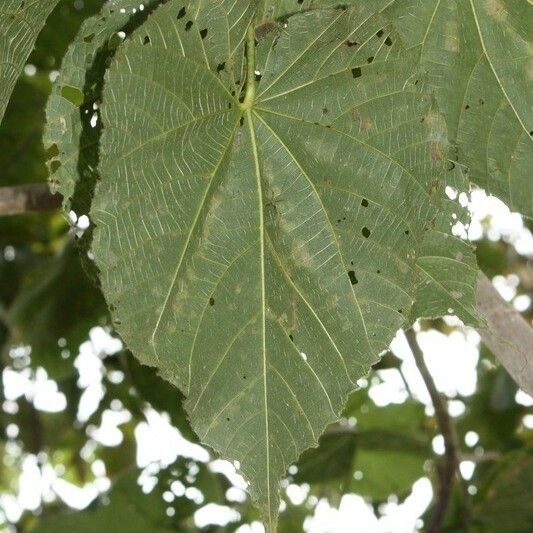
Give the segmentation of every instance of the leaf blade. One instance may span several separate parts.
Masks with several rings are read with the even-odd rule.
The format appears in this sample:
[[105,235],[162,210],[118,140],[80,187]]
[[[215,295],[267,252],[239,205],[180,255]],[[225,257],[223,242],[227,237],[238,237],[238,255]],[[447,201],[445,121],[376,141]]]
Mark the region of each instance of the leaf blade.
[[16,0],[5,0],[0,9],[0,33],[2,37],[0,41],[0,122],[1,122],[11,94],[17,80],[23,69],[24,64],[32,50],[36,40],[48,17],[57,4],[59,0],[38,0],[30,3],[20,2]]

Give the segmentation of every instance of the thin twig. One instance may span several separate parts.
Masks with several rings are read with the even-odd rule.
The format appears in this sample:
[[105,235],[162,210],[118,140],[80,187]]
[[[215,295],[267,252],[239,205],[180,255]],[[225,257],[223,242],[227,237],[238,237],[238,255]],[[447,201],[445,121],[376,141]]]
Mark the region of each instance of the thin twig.
[[[460,452],[454,426],[448,411],[446,398],[438,391],[433,378],[425,362],[422,351],[417,341],[415,330],[409,329],[405,334],[418,369],[424,381],[435,410],[435,415],[440,432],[443,436],[445,449],[443,465],[438,469],[439,479],[439,491],[437,504],[426,531],[430,533],[441,533],[445,516],[448,509],[456,475],[462,480],[459,470],[459,458]],[[467,530],[468,517],[465,517],[464,529]],[[465,510],[469,509],[465,505]]]
[[61,205],[62,197],[58,194],[52,194],[47,184],[43,183],[37,183],[28,185],[4,187],[0,187],[0,216],[14,215],[37,211],[41,212],[58,210]]

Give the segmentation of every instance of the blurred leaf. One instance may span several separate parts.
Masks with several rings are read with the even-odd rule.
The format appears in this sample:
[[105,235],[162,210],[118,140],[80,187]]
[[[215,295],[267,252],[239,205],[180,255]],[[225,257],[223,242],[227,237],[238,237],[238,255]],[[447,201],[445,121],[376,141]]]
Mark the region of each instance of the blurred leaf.
[[[226,504],[225,492],[230,485],[223,475],[211,473],[205,464],[191,462],[185,458],[181,457],[169,467],[155,474],[156,480],[154,488],[146,493],[142,491],[138,481],[141,471],[132,467],[128,472],[115,478],[110,491],[92,503],[87,510],[76,512],[54,512],[52,508],[45,510],[45,515],[35,523],[34,527],[27,528],[33,533],[92,533],[96,531],[119,533],[135,533],[194,532],[198,530],[194,524],[193,515],[201,506],[210,503]],[[202,493],[204,501],[196,503],[183,494],[183,490],[193,486]],[[170,502],[163,499],[163,493],[171,490],[172,482],[177,480],[182,492],[175,489],[175,498]],[[189,473],[192,466],[198,472],[193,476]],[[166,512],[171,509],[171,513]]]
[[[107,321],[107,309],[103,298],[98,288],[89,281],[82,268],[78,252],[74,243],[69,243],[60,254],[51,257],[26,273],[25,280],[15,300],[8,311],[7,322],[10,328],[11,335],[8,341],[8,346],[19,344],[30,345],[32,349],[31,360],[33,366],[43,366],[52,377],[58,378],[71,373],[73,369],[71,362],[66,362],[61,354],[62,350],[68,350],[76,356],[79,345],[87,338],[90,328]],[[61,338],[65,339],[65,347],[59,347],[57,341]]]
[[[179,523],[176,518],[171,518],[166,515],[167,504],[163,501],[160,491],[155,490],[148,494],[144,494],[137,482],[139,471],[133,470],[116,481],[108,496],[109,503],[105,497],[101,500],[92,504],[90,508],[84,511],[59,514],[43,518],[32,531],[36,533],[70,533],[74,531],[78,533],[93,533],[97,531],[109,531],[115,533],[158,533],[175,531]],[[190,507],[189,503],[183,498],[185,505]]]
[[500,241],[496,242],[488,240],[481,240],[476,243],[476,255],[479,266],[484,273],[490,278],[504,273],[508,265],[508,251],[509,245]]
[[473,531],[481,533],[530,533],[533,529],[533,500],[531,492],[533,480],[533,455],[532,450],[524,450],[509,454],[499,461],[486,476],[486,482],[480,488],[475,500],[473,519]]
[[307,482],[313,485],[313,490],[320,494],[333,491],[338,493],[355,492],[379,501],[386,499],[392,493],[402,496],[409,491],[413,482],[424,475],[423,465],[431,451],[431,433],[428,429],[423,405],[409,401],[400,405],[393,404],[380,408],[372,404],[365,404],[357,411],[352,411],[350,416],[355,416],[357,420],[355,427],[345,426],[331,426],[321,438],[319,447],[305,452],[298,463],[298,471],[294,478],[299,483]]
[[463,398],[466,404],[466,412],[456,423],[460,436],[469,431],[475,431],[479,436],[479,444],[486,450],[508,450],[521,444],[516,431],[527,408],[516,403],[514,399],[517,390],[517,386],[503,367],[496,367],[486,368],[481,362],[479,366],[478,381],[478,388],[476,394],[469,398]]
[[185,438],[196,443],[198,438],[190,426],[187,415],[183,407],[182,403],[184,399],[180,391],[163,379],[157,375],[156,369],[142,365],[130,355],[128,358],[128,366],[132,382],[142,399],[149,403],[154,408],[159,411],[163,411],[169,414],[173,425],[177,427]]

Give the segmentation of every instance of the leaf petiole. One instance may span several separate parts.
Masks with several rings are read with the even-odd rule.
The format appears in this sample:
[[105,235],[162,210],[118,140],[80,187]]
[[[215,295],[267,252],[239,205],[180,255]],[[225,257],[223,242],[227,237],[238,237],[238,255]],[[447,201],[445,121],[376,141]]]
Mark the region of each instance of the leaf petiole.
[[240,105],[241,109],[244,111],[251,109],[255,100],[256,91],[255,80],[255,32],[253,26],[249,25],[247,32],[246,41],[247,46],[246,50],[247,60],[247,71],[246,92],[244,101]]

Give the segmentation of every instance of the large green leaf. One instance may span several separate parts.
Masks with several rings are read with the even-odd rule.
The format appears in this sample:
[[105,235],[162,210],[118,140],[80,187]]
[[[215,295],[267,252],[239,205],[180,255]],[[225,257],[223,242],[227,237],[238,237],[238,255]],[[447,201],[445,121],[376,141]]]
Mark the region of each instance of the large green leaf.
[[533,217],[533,189],[531,175],[533,160],[533,108],[530,103],[533,86],[533,56],[531,38],[533,34],[533,5],[526,0],[394,0],[386,11],[397,27],[407,45],[415,48],[420,53],[420,61],[428,73],[431,85],[435,90],[439,105],[446,118],[450,139],[456,146],[458,160],[470,167],[470,180],[505,200],[511,208]]
[[417,54],[400,55],[397,35],[375,11],[383,2],[356,2],[353,8],[308,11],[256,33],[259,43],[254,47],[253,4],[243,0],[181,5],[172,2],[160,7],[118,51],[109,70],[102,103],[103,133],[99,183],[90,213],[96,225],[93,248],[102,283],[118,329],[135,355],[185,392],[191,422],[200,439],[229,459],[237,460],[270,529],[274,527],[278,506],[278,481],[303,450],[314,445],[325,427],[339,415],[346,397],[408,317],[419,279],[414,265],[425,235],[439,213],[446,136],[438,115],[417,74]]
[[19,76],[41,30],[47,18],[59,0],[33,0],[24,2],[20,0],[3,0],[0,6],[0,123],[3,116],[12,91]]

